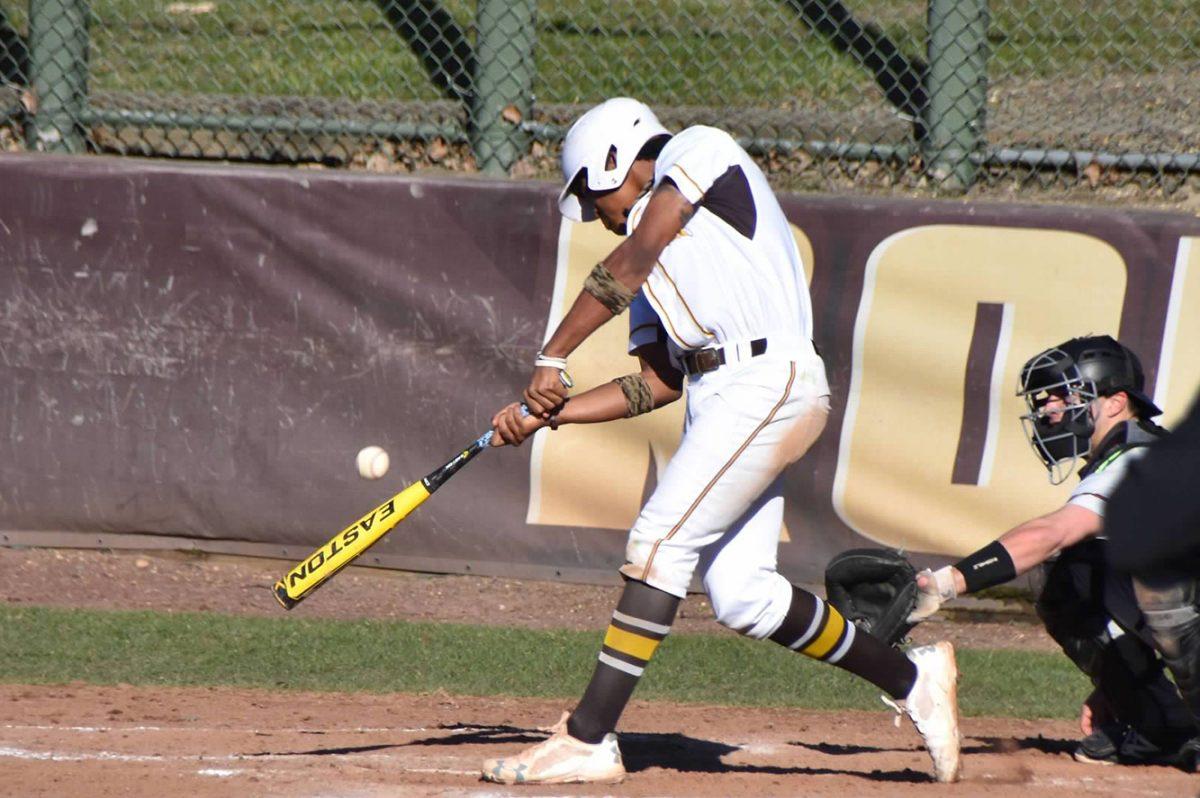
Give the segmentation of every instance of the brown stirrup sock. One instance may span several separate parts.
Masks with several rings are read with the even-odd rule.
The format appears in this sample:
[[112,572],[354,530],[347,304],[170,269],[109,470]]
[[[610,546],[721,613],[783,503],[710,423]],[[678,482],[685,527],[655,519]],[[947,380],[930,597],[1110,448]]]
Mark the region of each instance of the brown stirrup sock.
[[613,731],[643,672],[658,645],[669,633],[680,599],[642,582],[628,580],[607,631],[596,668],[582,699],[568,720],[567,730],[571,736],[590,744],[600,743],[605,735]]
[[902,699],[908,695],[916,679],[916,666],[905,654],[860,630],[852,623],[847,622],[836,609],[813,594],[793,585],[792,602],[779,629],[769,637],[772,641],[810,657],[835,665],[873,683],[895,699]]

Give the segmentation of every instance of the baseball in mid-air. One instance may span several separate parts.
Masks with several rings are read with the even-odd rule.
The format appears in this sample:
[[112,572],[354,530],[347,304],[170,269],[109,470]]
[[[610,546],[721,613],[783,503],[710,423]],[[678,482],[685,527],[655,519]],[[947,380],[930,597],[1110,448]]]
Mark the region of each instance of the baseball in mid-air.
[[356,459],[357,468],[360,476],[366,479],[377,479],[383,477],[388,470],[390,462],[388,452],[376,444],[362,448],[358,453]]

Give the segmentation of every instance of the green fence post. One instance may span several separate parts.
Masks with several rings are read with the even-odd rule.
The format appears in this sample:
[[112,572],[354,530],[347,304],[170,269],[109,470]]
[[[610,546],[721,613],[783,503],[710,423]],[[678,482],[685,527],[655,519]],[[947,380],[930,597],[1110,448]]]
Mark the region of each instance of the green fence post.
[[30,0],[29,17],[30,81],[37,100],[37,109],[27,134],[27,144],[30,148],[44,151],[76,153],[84,151],[85,145],[80,123],[87,97],[88,61],[87,57],[89,0]]
[[477,7],[476,67],[471,115],[472,143],[478,166],[487,174],[505,174],[527,148],[528,137],[518,126],[530,114],[534,68],[533,50],[536,36],[535,22],[536,0],[479,0]]
[[925,118],[927,134],[923,146],[926,168],[931,177],[944,187],[953,190],[966,190],[974,181],[977,168],[970,156],[978,152],[984,143],[987,82],[987,30],[989,18],[987,0],[930,0],[928,11],[929,46],[928,99]]

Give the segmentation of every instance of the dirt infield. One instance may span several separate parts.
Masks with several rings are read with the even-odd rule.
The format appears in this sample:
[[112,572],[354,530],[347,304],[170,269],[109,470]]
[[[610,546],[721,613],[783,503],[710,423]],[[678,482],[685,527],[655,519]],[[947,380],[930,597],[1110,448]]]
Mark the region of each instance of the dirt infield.
[[894,728],[885,712],[812,713],[635,703],[622,721],[622,745],[630,775],[623,785],[602,787],[506,788],[477,781],[480,760],[516,750],[545,736],[536,728],[556,719],[561,703],[442,696],[284,694],[244,690],[2,686],[0,690],[0,790],[12,796],[118,796],[156,798],[163,795],[328,797],[556,795],[701,796],[911,796],[937,794],[999,798],[1010,796],[1194,796],[1200,778],[1166,768],[1082,766],[1069,758],[1071,723],[968,719],[965,723],[966,781],[951,788],[931,782],[929,761],[911,727]]
[[[888,712],[808,712],[635,702],[621,722],[622,746],[630,776],[621,786],[506,789],[477,779],[481,759],[512,752],[545,736],[537,729],[556,720],[564,702],[429,695],[310,694],[230,689],[0,685],[0,796],[264,796],[313,797],[562,795],[695,796],[873,795],[1036,796],[1192,796],[1200,794],[1200,777],[1164,767],[1103,767],[1078,764],[1069,757],[1077,733],[1072,722],[964,718],[965,782],[950,788],[931,782],[929,760],[909,724],[894,727]],[[204,582],[212,612],[279,613],[264,588],[279,565],[264,561],[121,553],[0,549],[0,602],[192,611],[177,588],[181,581]],[[606,621],[616,592],[610,588],[354,571],[342,575],[299,611],[343,617],[407,617],[594,629]],[[927,625],[968,645],[981,628],[991,642],[1043,648],[1048,642],[1027,624]],[[679,626],[690,631],[714,628],[705,603],[692,596]],[[366,607],[362,595],[383,597]]]

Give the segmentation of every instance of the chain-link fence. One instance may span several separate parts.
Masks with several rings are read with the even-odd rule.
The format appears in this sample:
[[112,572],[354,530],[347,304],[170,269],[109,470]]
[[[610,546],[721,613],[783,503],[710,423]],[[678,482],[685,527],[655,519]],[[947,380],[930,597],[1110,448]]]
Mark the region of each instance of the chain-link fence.
[[634,95],[653,105],[670,127],[702,122],[728,128],[786,185],[820,187],[836,180],[866,186],[957,189],[1003,184],[1110,186],[1168,193],[1200,175],[1200,8],[1196,0],[849,0],[677,0],[673,2],[578,0],[445,0],[0,0],[0,141],[5,147],[406,168],[422,163],[521,175],[553,173],[555,147],[571,118],[609,95]]

